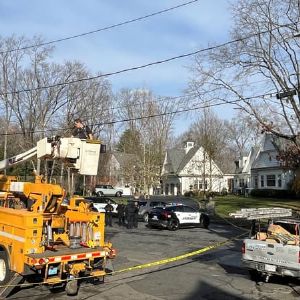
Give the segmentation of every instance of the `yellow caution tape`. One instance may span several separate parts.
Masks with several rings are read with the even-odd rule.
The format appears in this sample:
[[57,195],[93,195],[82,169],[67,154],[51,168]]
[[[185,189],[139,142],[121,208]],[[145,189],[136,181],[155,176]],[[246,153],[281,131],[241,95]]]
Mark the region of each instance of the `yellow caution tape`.
[[[220,247],[231,242],[232,241],[237,239],[245,235],[246,234],[245,232],[241,234],[230,239],[224,240],[226,241],[216,243],[212,245],[202,248],[198,250],[177,256],[161,260],[135,266],[126,268],[108,273],[108,275],[114,275],[120,273],[127,272],[135,270],[148,268],[151,267],[165,264],[177,261],[191,257],[197,255],[202,254],[206,252]],[[46,282],[37,282],[35,283],[26,283],[11,285],[0,285],[0,288],[11,287],[23,287],[37,285],[42,285],[49,284]],[[86,276],[84,277],[80,277],[72,279],[73,280],[79,280],[93,278],[98,276]],[[63,279],[59,281],[57,282],[60,283],[69,281],[69,279]]]
[[111,273],[109,274],[115,274],[123,272],[135,270],[140,269],[149,268],[149,267],[161,265],[177,261],[191,257],[197,255],[202,254],[206,252],[220,247],[228,243],[245,235],[247,233],[243,233],[235,237],[222,242],[219,242],[209,246],[202,248],[198,250],[181,255],[175,257],[167,258],[162,260],[156,261],[149,263],[144,264],[126,268],[124,269],[118,270]]

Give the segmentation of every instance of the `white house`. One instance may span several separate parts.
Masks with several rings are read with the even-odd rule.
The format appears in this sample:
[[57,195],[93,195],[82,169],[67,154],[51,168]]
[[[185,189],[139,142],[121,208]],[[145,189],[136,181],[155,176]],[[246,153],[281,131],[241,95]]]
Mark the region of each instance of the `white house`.
[[263,138],[262,142],[255,160],[253,162],[251,168],[251,188],[258,189],[272,189],[287,190],[289,183],[293,180],[294,176],[294,172],[285,166],[277,159],[278,151],[275,146],[274,142],[274,138],[272,134],[266,133]]
[[[265,133],[259,146],[251,149],[248,155],[242,155],[236,162],[236,169],[234,177],[234,191],[242,194],[252,189],[272,189],[287,190],[289,184],[294,177],[294,172],[281,164],[281,162],[277,159],[278,153],[277,147],[275,147],[275,143],[274,136],[269,133]],[[284,143],[284,140],[280,141]]]
[[232,176],[225,176],[217,165],[207,154],[201,146],[196,146],[194,142],[187,141],[184,148],[178,149],[176,148],[167,150],[164,161],[161,175],[162,179],[162,192],[166,195],[172,195],[183,194],[191,190],[203,190],[221,192],[224,188],[228,190],[228,180],[234,177]]
[[239,159],[235,161],[236,168],[233,183],[233,192],[241,194],[245,193],[246,189],[252,188],[251,187],[251,168],[254,161],[257,157],[259,151],[259,147],[252,147],[250,151],[247,155],[243,154],[240,155]]

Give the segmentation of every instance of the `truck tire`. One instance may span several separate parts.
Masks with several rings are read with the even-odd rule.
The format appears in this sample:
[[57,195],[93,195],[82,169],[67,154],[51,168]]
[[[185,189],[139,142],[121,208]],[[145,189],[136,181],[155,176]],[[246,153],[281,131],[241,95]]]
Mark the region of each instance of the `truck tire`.
[[149,218],[149,214],[148,213],[144,213],[143,216],[143,221],[147,223],[148,223]]
[[11,272],[9,267],[8,256],[6,252],[4,251],[0,251],[0,285],[6,284],[11,278],[12,276],[12,272]]
[[172,219],[169,221],[168,228],[169,230],[174,231],[178,230],[179,228],[179,220],[177,219]]
[[103,192],[102,191],[98,191],[100,192],[97,192],[97,196],[100,197],[104,196]]
[[73,280],[75,279],[68,281],[65,288],[66,292],[68,296],[73,296],[77,294],[78,292],[79,287],[78,284],[78,280]]
[[121,197],[122,195],[123,194],[119,191],[118,191],[115,196],[117,197]]

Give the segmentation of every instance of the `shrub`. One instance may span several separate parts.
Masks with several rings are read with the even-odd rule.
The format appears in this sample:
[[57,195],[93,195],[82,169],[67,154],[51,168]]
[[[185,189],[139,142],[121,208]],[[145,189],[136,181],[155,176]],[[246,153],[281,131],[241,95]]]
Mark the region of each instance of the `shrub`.
[[285,198],[289,197],[290,198],[294,198],[296,197],[296,193],[294,191],[288,190],[269,189],[253,189],[250,194],[252,195],[250,196],[256,197],[275,198]]

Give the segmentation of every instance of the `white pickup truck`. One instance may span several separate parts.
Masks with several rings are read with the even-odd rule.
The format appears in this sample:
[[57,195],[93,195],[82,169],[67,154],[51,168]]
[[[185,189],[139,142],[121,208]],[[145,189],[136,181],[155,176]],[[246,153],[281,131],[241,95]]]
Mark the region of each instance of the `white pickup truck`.
[[[246,219],[253,220],[251,234],[249,238],[244,239],[242,249],[242,262],[244,266],[248,268],[250,275],[253,280],[258,280],[261,278],[267,282],[272,275],[287,276],[300,278],[300,257],[299,234],[300,219],[292,218],[273,218],[271,213],[267,217],[266,213],[257,215],[256,211],[256,218],[259,219],[266,218],[269,220],[266,229],[262,229],[260,225],[256,226],[253,213],[249,218],[249,214]],[[287,215],[291,215],[291,212]]]
[[300,277],[300,258],[299,235],[299,229],[300,219],[283,219],[281,220],[275,221],[268,226],[267,232],[258,232],[251,238],[243,240],[242,255],[242,262],[249,270],[251,277],[256,280],[263,276],[266,282],[272,274],[273,275]]

